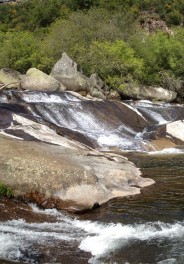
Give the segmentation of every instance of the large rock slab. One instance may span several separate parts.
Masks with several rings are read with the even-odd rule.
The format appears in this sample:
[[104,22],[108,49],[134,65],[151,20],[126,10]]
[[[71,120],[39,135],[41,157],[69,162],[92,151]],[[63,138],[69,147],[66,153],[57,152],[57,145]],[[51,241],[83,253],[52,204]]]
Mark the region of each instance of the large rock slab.
[[184,128],[184,120],[177,120],[179,121],[169,122],[171,123],[162,124],[158,126],[154,127],[151,128],[152,131],[144,134],[144,139],[148,139],[154,145],[156,150],[162,150],[166,148],[173,148],[180,147],[184,145],[184,132],[183,134]]
[[0,69],[0,81],[1,85],[0,87],[2,86],[8,88],[12,88],[17,89],[15,88],[20,88],[21,76],[22,75],[18,72],[8,68],[2,68],[4,69]]
[[75,210],[91,208],[97,203],[101,204],[112,198],[133,195],[140,193],[140,188],[154,183],[152,179],[141,178],[139,169],[132,163],[120,156],[114,155],[103,155],[98,152],[85,150],[80,148],[76,149],[64,146],[58,146],[37,142],[26,142],[0,135],[1,154],[0,155],[0,182],[12,188],[14,193],[15,197],[20,197],[26,200],[35,202],[47,208],[54,207],[60,209]]
[[177,94],[176,92],[167,90],[161,87],[144,86],[135,84],[133,83],[127,83],[129,84],[124,84],[120,85],[118,92],[124,97],[126,98],[135,99],[159,101],[167,102],[171,102],[176,98]]
[[65,86],[67,90],[76,91],[74,92],[83,91],[87,92],[88,86],[88,78],[85,76],[79,71],[78,70],[78,65],[64,52],[61,59],[54,65],[50,74],[53,77],[60,82]]
[[166,133],[174,139],[177,140],[184,142],[184,120],[180,120],[170,123],[169,123],[165,126],[166,132]]
[[27,71],[26,75],[22,75],[21,80],[21,88],[25,90],[45,91],[57,91],[55,90],[61,91],[65,90],[65,88],[62,84],[52,77],[39,70],[35,68],[31,68]]

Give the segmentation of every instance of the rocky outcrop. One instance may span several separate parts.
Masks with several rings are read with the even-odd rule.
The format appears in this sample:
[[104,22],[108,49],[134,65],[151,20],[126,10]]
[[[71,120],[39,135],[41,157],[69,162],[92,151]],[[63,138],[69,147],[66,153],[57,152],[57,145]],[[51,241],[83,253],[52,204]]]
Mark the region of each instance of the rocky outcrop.
[[21,88],[25,90],[45,91],[54,91],[56,90],[61,91],[65,90],[65,87],[58,81],[52,77],[35,68],[31,68],[27,71],[26,75],[22,75],[21,78]]
[[8,186],[13,190],[15,197],[20,197],[26,200],[36,202],[46,208],[55,207],[59,209],[65,209],[73,211],[78,210],[82,210],[93,207],[97,203],[101,204],[112,198],[136,194],[140,193],[140,188],[154,183],[152,180],[140,177],[140,171],[130,162],[120,156],[112,155],[103,155],[95,151],[90,151],[80,148],[71,148],[64,145],[56,146],[50,144],[46,144],[38,142],[28,142],[10,138],[0,135],[1,154],[0,155],[0,182]]
[[[71,59],[66,53],[63,53],[62,57],[54,66],[50,74],[53,77],[63,84],[66,88],[67,90],[81,93],[84,96],[88,95],[101,99],[106,99],[110,93],[109,90],[110,90],[108,86],[103,82],[97,74],[92,74],[89,78],[87,77],[80,71],[77,69],[79,68],[76,62]],[[115,95],[113,93],[113,100]],[[117,93],[115,97],[118,97]]]
[[159,17],[151,16],[148,13],[146,17],[142,16],[140,19],[141,26],[146,32],[150,34],[154,33],[159,30],[164,32],[170,35],[172,35],[175,33],[166,25],[165,21],[161,20]]
[[88,90],[90,95],[94,97],[100,98],[102,99],[106,99],[106,98],[105,94],[106,95],[108,94],[109,88],[101,79],[97,74],[92,74],[89,79],[89,90]]
[[4,69],[0,69],[0,84],[1,82],[0,88],[2,87],[9,88],[13,88],[15,89],[20,88],[21,76],[22,75],[18,72],[8,68],[2,68]]
[[88,85],[88,81],[87,77],[83,75],[79,70],[78,72],[78,67],[76,63],[65,53],[63,53],[62,58],[56,63],[52,69],[50,76],[51,76],[57,80],[65,86],[67,90],[75,91],[76,92],[83,91],[87,93]]
[[128,83],[120,85],[119,90],[118,90],[122,97],[132,99],[140,99],[157,101],[170,102],[171,102],[176,98],[177,94],[177,93],[173,91],[169,91],[161,87],[156,87],[139,85],[134,83]]

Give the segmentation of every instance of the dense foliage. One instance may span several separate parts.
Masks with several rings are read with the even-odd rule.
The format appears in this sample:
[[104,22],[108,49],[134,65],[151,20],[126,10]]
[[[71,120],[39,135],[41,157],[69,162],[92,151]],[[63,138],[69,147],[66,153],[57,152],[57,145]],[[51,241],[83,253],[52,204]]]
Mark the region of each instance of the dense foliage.
[[[146,84],[158,85],[162,85],[169,89],[180,89],[183,83],[184,69],[184,31],[183,27],[184,7],[184,0],[165,0],[161,1],[157,0],[85,0],[24,0],[18,4],[13,3],[0,5],[0,68],[5,67],[9,67],[24,73],[29,67],[36,67],[46,72],[50,72],[51,67],[61,56],[64,51],[79,63],[84,72],[88,75],[92,73],[97,72],[111,87],[116,88],[122,83],[129,80]],[[140,27],[141,17],[149,17],[150,14],[163,19],[172,29],[174,34],[170,35],[158,30],[153,34],[149,34]]]

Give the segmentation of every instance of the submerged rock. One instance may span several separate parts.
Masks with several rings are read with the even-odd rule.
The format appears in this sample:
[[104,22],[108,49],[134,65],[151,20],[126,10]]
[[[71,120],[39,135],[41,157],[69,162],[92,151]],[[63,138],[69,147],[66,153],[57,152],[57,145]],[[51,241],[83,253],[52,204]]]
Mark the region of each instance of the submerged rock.
[[177,94],[176,92],[167,90],[161,87],[159,87],[145,86],[132,83],[126,83],[128,84],[124,84],[120,85],[119,90],[118,90],[122,97],[130,98],[131,99],[151,100],[156,101],[171,102],[176,98]]

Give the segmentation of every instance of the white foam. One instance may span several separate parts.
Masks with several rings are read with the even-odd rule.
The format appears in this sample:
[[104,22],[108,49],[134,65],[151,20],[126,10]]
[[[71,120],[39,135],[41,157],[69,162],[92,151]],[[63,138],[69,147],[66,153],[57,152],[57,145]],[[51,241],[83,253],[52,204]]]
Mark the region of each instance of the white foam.
[[153,155],[162,154],[179,154],[184,153],[184,149],[169,148],[165,148],[165,149],[158,151],[152,151],[147,154],[149,154]]
[[157,264],[177,264],[177,262],[178,264],[177,259],[173,258],[171,258],[157,262]]
[[146,107],[147,108],[142,109],[142,112],[146,113],[144,114],[149,114],[149,116],[159,124],[164,124],[168,123],[168,119],[167,121],[161,114],[156,111],[156,107],[155,110],[151,109],[150,109]]
[[39,93],[31,93],[27,94],[22,94],[22,98],[25,102],[30,103],[36,103],[40,102],[47,103],[61,103],[66,104],[67,102],[66,100],[62,99],[59,95],[55,94]]
[[15,220],[4,222],[0,222],[0,259],[11,259],[18,260],[22,252],[29,247],[35,244],[52,245],[57,241],[64,241],[69,244],[76,243],[78,244],[79,249],[91,253],[94,258],[91,259],[91,263],[98,263],[97,259],[128,244],[132,241],[147,241],[148,243],[156,239],[159,241],[165,239],[178,239],[183,240],[184,236],[184,222],[180,222],[172,224],[167,224],[159,222],[133,225],[113,224],[106,224],[98,222],[86,221],[81,221],[77,219],[73,219],[67,215],[59,212],[54,209],[48,210],[41,210],[34,206],[31,206],[35,212],[51,215],[56,217],[56,221],[51,223],[47,222],[43,223],[27,223],[23,220]]
[[105,124],[100,123],[98,119],[91,113],[90,112],[86,113],[85,112],[82,108],[80,112],[79,108],[78,110],[70,108],[68,110],[72,118],[75,122],[76,126],[76,130],[78,125],[80,128],[80,130],[89,132],[89,133],[93,132],[96,133],[97,131],[103,133],[107,128],[103,125]]
[[84,239],[82,241],[80,245],[80,249],[91,253],[94,256],[101,256],[111,251],[119,248],[124,246],[131,240],[138,240],[145,241],[145,240],[149,241],[153,239],[165,238],[170,239],[178,237],[184,237],[184,228],[183,223],[170,224],[158,223],[160,222],[151,224],[151,223],[139,225],[134,225],[136,226],[131,225],[111,224],[106,226],[102,226],[97,223],[95,227],[93,222],[92,227],[88,224],[85,225],[85,230],[89,229],[90,233],[93,229],[93,232],[96,232],[96,235],[88,236]]
[[0,103],[7,103],[8,101],[7,97],[4,95],[0,95]]
[[11,234],[0,233],[0,258],[3,259],[18,259],[21,255],[19,248],[21,244],[21,241],[17,238],[15,237]]
[[127,138],[123,138],[118,135],[118,134],[113,133],[111,134],[105,134],[98,137],[97,141],[99,145],[99,146],[104,147],[118,147],[123,149],[132,148],[133,144],[132,140],[128,140]]

